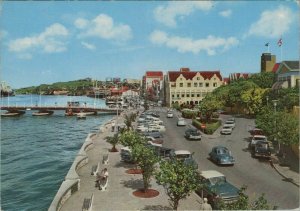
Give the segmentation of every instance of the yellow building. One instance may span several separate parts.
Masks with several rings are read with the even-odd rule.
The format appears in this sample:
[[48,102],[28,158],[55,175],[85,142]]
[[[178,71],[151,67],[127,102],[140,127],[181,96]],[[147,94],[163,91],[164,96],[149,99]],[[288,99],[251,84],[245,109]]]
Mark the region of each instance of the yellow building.
[[165,97],[167,106],[171,106],[173,104],[178,103],[179,105],[184,104],[197,105],[207,94],[211,92],[215,89],[223,84],[222,77],[219,71],[191,71],[187,68],[181,68],[181,71],[169,71],[166,78],[165,87],[165,91],[166,95]]
[[276,63],[276,57],[275,55],[271,55],[271,53],[263,53],[261,57],[261,72],[272,72],[273,68]]

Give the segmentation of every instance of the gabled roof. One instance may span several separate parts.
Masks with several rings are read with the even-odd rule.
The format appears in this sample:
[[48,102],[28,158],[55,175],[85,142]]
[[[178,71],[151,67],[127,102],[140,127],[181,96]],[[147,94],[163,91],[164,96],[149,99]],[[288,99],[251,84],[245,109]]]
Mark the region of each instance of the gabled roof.
[[299,61],[283,61],[284,64],[291,70],[299,69]]
[[273,67],[272,72],[275,73],[276,73],[281,63],[276,63]]
[[146,77],[163,77],[163,72],[161,71],[146,71]]
[[220,71],[199,71],[187,72],[169,71],[168,73],[170,82],[171,81],[176,81],[177,78],[181,75],[186,79],[192,80],[193,76],[194,78],[197,73],[199,73],[205,79],[211,79],[215,74],[221,81],[222,79],[222,75],[221,77]]

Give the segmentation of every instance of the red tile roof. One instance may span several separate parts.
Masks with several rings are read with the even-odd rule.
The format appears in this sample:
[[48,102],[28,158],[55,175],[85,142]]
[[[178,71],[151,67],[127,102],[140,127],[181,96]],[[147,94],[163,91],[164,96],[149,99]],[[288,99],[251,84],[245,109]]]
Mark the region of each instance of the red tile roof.
[[217,77],[221,80],[222,80],[222,75],[221,77],[220,71],[199,71],[187,72],[169,71],[168,73],[170,82],[171,81],[176,81],[177,78],[182,74],[185,79],[193,80],[191,79],[199,72],[202,77],[206,80],[206,79],[210,79],[216,74]]
[[146,77],[163,77],[163,72],[161,71],[146,71]]
[[272,72],[275,73],[276,73],[281,63],[276,63],[273,67]]

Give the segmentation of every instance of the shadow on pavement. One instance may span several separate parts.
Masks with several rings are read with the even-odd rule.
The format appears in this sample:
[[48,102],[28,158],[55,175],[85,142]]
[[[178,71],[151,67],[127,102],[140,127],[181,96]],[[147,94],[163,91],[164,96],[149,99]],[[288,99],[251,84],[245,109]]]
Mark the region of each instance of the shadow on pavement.
[[143,179],[132,179],[125,181],[126,180],[122,180],[121,183],[122,184],[126,187],[129,188],[134,189],[132,190],[137,190],[142,188],[144,187],[143,184]]
[[158,205],[147,205],[141,210],[172,210],[172,208],[168,206]]
[[128,168],[133,168],[136,166],[134,164],[123,162],[119,162],[115,164],[114,167],[118,167],[117,168],[119,167]]

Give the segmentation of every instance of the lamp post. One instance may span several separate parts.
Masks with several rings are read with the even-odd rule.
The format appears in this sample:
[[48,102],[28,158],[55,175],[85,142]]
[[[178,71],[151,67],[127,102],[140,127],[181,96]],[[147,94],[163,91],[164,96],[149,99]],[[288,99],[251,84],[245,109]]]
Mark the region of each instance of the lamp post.
[[[272,100],[274,106],[275,118],[274,122],[275,124],[275,139],[274,137],[275,143],[277,139],[276,135],[277,133],[276,122],[276,114],[277,110],[276,107],[277,109],[277,104],[278,100]],[[280,142],[278,139],[278,153],[280,153]]]

